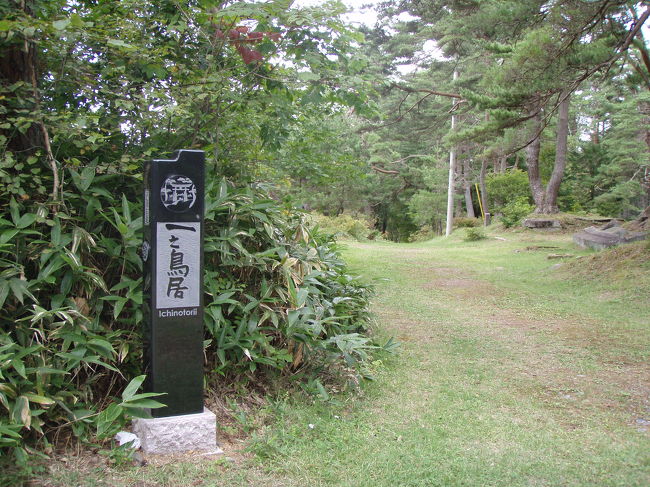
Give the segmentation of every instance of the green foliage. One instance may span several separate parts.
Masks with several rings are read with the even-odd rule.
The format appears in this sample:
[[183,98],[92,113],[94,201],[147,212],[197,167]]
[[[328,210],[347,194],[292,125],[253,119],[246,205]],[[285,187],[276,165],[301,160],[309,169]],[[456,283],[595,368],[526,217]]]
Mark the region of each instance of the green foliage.
[[455,228],[468,228],[482,226],[482,221],[478,218],[460,217],[454,219],[453,224]]
[[495,210],[500,211],[510,203],[518,199],[528,199],[530,194],[527,172],[518,169],[506,171],[504,174],[492,173],[488,175],[486,182],[489,198],[492,206]]
[[[309,136],[323,148],[343,131],[335,119],[331,131],[319,136],[314,120],[342,112],[345,105],[364,111],[363,94],[319,79],[333,76],[351,43],[361,41],[336,18],[343,6],[334,1],[325,8],[291,9],[285,0],[214,7],[202,1],[183,11],[166,2],[137,1],[76,3],[38,1],[1,6],[0,45],[0,103],[0,332],[0,452],[22,458],[64,431],[86,440],[107,438],[130,417],[157,404],[149,394],[135,394],[141,381],[142,263],[138,250],[142,240],[141,161],[184,146],[207,150],[210,183],[206,197],[206,352],[208,377],[263,379],[266,373],[315,375],[326,366],[349,370],[356,377],[364,374],[362,364],[374,346],[367,337],[369,289],[350,275],[329,238],[307,228],[301,217],[249,182],[272,173],[283,142]],[[312,167],[323,167],[335,157],[350,179],[360,176],[354,156],[341,150],[314,162]],[[291,171],[320,151],[316,147],[281,168]],[[291,60],[292,68],[270,62],[279,56]],[[323,174],[322,181],[333,182],[336,169]],[[256,29],[239,24],[256,21]]]
[[615,185],[609,191],[598,196],[593,199],[593,207],[596,212],[601,215],[617,217],[632,217],[637,215],[640,208],[636,203],[642,199],[643,192],[643,188],[638,181],[626,181]]
[[430,225],[434,228],[440,228],[446,217],[446,195],[442,192],[435,192],[424,190],[418,190],[411,198],[408,203],[410,213],[415,223],[419,225]]
[[585,109],[590,117],[604,120],[603,125],[608,124],[608,130],[603,133],[595,133],[596,140],[582,145],[580,151],[570,167],[571,171],[569,175],[573,190],[586,201],[581,203],[582,207],[606,215],[625,218],[633,218],[647,205],[648,189],[646,168],[650,163],[650,153],[647,149],[648,139],[648,108],[650,104],[650,97],[646,90],[630,93],[627,88],[628,81],[622,86],[617,82],[600,87],[589,100]]
[[127,421],[133,417],[144,418],[150,417],[147,410],[164,407],[164,404],[152,399],[154,397],[165,396],[161,393],[137,393],[147,376],[141,375],[132,379],[122,392],[120,402],[114,401],[107,407],[99,413],[95,422],[97,430],[96,436],[100,440],[113,437],[117,432],[125,427]]
[[[138,278],[142,263],[135,250],[140,241],[136,236],[141,226],[141,218],[132,218],[132,206],[126,197],[114,198],[110,187],[119,180],[111,175],[96,176],[95,167],[82,171],[84,179],[78,179],[65,193],[69,207],[55,211],[36,201],[11,199],[0,219],[0,301],[3,305],[0,314],[0,347],[2,351],[0,397],[0,440],[3,454],[12,451],[19,462],[33,444],[48,441],[47,433],[66,427],[79,437],[88,437],[91,429],[102,422],[97,414],[114,390],[124,384],[122,375],[131,375],[139,356],[137,323],[141,320],[142,297]],[[130,409],[119,408],[103,423],[107,425],[125,416]]]
[[71,168],[72,186],[64,192],[69,207],[52,211],[45,205],[28,200],[18,202],[12,197],[0,220],[0,300],[3,306],[0,315],[0,412],[0,454],[12,453],[17,464],[23,464],[27,454],[34,452],[33,447],[47,445],[53,432],[66,428],[82,439],[109,437],[132,416],[141,415],[143,408],[158,407],[151,394],[135,394],[144,377],[136,379],[124,389],[121,402],[112,402],[112,396],[138,368],[141,360],[139,326],[142,318],[141,261],[136,251],[141,241],[141,218],[134,218],[133,213],[139,213],[124,195],[120,198],[114,197],[110,189],[121,180],[125,191],[130,183],[135,191],[139,183],[134,179],[96,174],[96,167],[92,166],[78,173]]
[[409,236],[409,242],[416,242],[427,241],[432,239],[438,235],[431,226],[425,225],[417,231],[413,233]]
[[507,228],[509,228],[520,224],[523,218],[530,214],[534,210],[534,206],[528,203],[528,199],[524,197],[519,197],[505,205],[502,209],[501,223]]
[[390,240],[397,242],[403,242],[408,241],[409,236],[414,232],[418,230],[418,226],[414,221],[409,210],[409,200],[406,198],[398,198],[392,201],[387,201],[383,204],[377,205],[374,211],[377,211],[378,225],[383,234]]
[[310,226],[314,227],[327,234],[331,234],[336,238],[353,238],[357,240],[374,239],[377,231],[373,229],[370,221],[366,218],[359,216],[355,217],[345,213],[337,216],[328,216],[317,213],[311,213],[309,217]]
[[343,349],[341,339],[366,331],[368,322],[367,306],[370,290],[348,274],[329,237],[309,228],[301,217],[287,211],[265,195],[259,188],[234,189],[224,181],[208,188],[205,255],[206,272],[206,326],[211,339],[207,351],[212,370],[219,373],[275,369],[285,371],[307,366],[316,369],[324,363],[338,362],[342,366],[354,367],[359,360],[363,360],[367,343],[350,351]]
[[[79,438],[109,438],[132,416],[139,416],[142,408],[159,407],[152,394],[135,394],[144,377],[139,375],[128,386],[124,380],[137,376],[141,361],[140,329],[142,318],[141,261],[136,251],[141,242],[142,219],[133,217],[142,211],[125,196],[115,197],[106,187],[115,183],[124,191],[135,192],[141,183],[136,178],[91,176],[66,193],[67,211],[50,212],[45,206],[12,200],[0,222],[0,296],[3,306],[0,316],[0,406],[0,447],[22,458],[34,444],[48,444],[48,432],[67,427]],[[235,188],[224,181],[208,185],[206,200],[206,319],[208,370],[232,377],[240,373],[301,370],[316,373],[324,365],[347,368],[363,375],[362,365],[375,346],[363,335],[367,330],[369,289],[350,276],[329,239],[306,226],[301,217],[271,199],[259,188]],[[124,387],[121,400],[113,401],[112,396],[118,387]]]
[[463,238],[464,241],[470,242],[482,240],[487,238],[487,235],[482,227],[470,227],[466,228],[464,237]]

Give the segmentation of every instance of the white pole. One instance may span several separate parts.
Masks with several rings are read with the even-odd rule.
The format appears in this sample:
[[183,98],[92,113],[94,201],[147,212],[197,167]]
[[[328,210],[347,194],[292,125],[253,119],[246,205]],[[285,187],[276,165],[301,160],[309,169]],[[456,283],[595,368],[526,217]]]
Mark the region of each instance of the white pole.
[[[453,144],[450,150],[449,165],[448,195],[447,206],[446,232],[445,235],[446,237],[450,236],[452,232],[453,222],[454,198],[455,188],[454,188],[456,165],[456,148]],[[454,111],[451,118],[451,130],[454,131],[456,127],[456,116]],[[454,70],[453,76],[453,80],[456,81],[459,75],[457,70]],[[455,104],[455,100],[452,99],[452,108]]]

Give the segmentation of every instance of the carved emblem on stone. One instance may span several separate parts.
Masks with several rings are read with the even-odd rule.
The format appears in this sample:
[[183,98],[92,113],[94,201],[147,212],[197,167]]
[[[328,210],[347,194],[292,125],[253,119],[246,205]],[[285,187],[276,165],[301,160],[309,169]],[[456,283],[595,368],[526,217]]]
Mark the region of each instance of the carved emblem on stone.
[[182,213],[192,208],[196,201],[197,197],[195,184],[190,178],[180,175],[170,175],[163,183],[160,190],[161,200],[166,209],[176,213]]

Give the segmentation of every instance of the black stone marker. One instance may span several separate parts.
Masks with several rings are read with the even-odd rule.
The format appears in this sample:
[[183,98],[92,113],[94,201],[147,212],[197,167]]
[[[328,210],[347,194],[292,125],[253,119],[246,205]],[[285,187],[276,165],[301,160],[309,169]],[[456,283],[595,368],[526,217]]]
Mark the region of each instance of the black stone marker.
[[144,264],[145,370],[147,377],[146,388],[148,392],[167,393],[159,398],[167,407],[151,410],[153,418],[198,413],[203,413],[203,228],[205,173],[205,156],[203,151],[181,150],[176,152],[171,160],[157,159],[144,164],[144,237],[142,256]]

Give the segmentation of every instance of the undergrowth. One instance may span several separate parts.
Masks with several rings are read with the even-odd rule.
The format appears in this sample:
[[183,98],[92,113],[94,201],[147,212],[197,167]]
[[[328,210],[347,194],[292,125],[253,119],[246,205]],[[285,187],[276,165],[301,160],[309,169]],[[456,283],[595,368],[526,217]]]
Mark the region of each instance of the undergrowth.
[[376,239],[380,236],[379,231],[373,228],[372,222],[366,218],[359,216],[353,216],[348,214],[344,214],[333,216],[329,216],[314,212],[309,214],[308,219],[310,226],[326,233],[331,234],[336,238],[363,240],[367,239],[372,240]]
[[471,242],[482,240],[487,238],[485,231],[482,227],[467,227],[465,230],[465,234],[463,238],[464,241]]
[[[83,168],[68,167],[69,182],[57,202],[9,196],[0,219],[0,449],[0,461],[28,468],[30,456],[50,450],[57,437],[71,435],[83,442],[102,442],[144,408],[158,405],[150,395],[136,394],[141,381],[142,263],[139,253],[142,237],[141,181],[136,175],[115,174],[95,164]],[[206,191],[205,240],[205,349],[207,381],[269,382],[269,378],[285,375],[301,377],[303,383],[315,385],[317,394],[322,386],[319,378],[326,370],[345,370],[353,384],[366,375],[364,364],[377,347],[368,336],[368,301],[372,290],[349,274],[331,237],[307,227],[302,216],[270,199],[261,187],[240,187],[212,178]]]
[[566,271],[576,276],[585,277],[592,279],[601,279],[605,280],[610,279],[612,274],[623,272],[627,274],[634,273],[646,275],[650,268],[650,247],[647,240],[623,245],[601,251],[592,255],[583,257],[566,264]]

